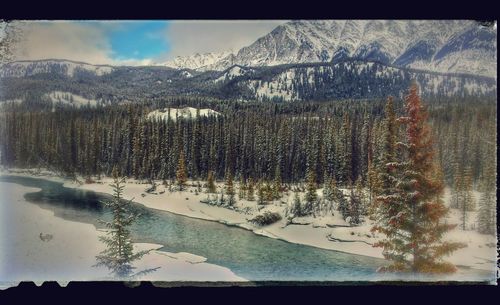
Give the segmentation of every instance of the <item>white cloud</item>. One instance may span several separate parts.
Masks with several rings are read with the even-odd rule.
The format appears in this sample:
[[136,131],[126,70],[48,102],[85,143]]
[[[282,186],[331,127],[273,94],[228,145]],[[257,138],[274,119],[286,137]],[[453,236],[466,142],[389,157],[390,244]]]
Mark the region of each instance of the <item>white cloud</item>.
[[91,25],[79,23],[67,22],[26,22],[23,27],[23,37],[16,50],[16,59],[32,60],[54,58],[81,61],[97,64],[105,64],[110,63],[111,59],[112,50],[103,30]]
[[185,56],[197,53],[218,52],[232,49],[235,51],[254,42],[258,38],[265,35],[281,24],[288,22],[285,20],[250,20],[246,21],[238,20],[199,20],[195,21],[172,21],[167,30],[167,39],[171,47],[170,51],[166,54],[164,59],[171,59],[177,56]]
[[103,24],[104,26],[93,23],[77,22],[50,22],[24,22],[22,26],[22,38],[15,51],[15,59],[19,60],[60,59],[65,59],[85,62],[93,64],[130,65],[146,65],[151,63],[152,59],[130,59],[118,60],[113,57],[113,52],[107,32],[117,25],[111,22]]

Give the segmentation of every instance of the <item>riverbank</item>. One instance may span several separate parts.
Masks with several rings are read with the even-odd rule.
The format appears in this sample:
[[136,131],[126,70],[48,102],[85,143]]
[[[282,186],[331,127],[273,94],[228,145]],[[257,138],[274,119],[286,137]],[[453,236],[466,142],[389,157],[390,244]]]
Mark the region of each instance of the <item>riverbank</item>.
[[[92,267],[96,263],[95,256],[104,249],[104,244],[98,240],[105,233],[96,229],[93,225],[65,220],[55,216],[53,212],[25,201],[24,194],[38,191],[38,189],[0,181],[0,213],[2,228],[0,232],[0,288],[4,288],[17,285],[19,281],[33,281],[38,284],[47,281],[57,281],[64,285],[67,281],[103,281],[114,280],[105,267]],[[152,281],[181,281],[212,282],[216,281],[233,282],[240,282],[246,280],[237,276],[227,268],[207,263],[205,258],[187,253],[172,253],[156,250],[164,246],[155,244],[139,243],[133,245],[136,250],[155,249],[134,264],[138,271],[151,268],[160,267],[157,271],[138,277],[137,280]]]
[[[254,233],[294,243],[312,246],[320,248],[373,257],[382,258],[381,248],[372,248],[372,244],[378,240],[378,236],[369,232],[372,224],[368,218],[363,226],[351,227],[336,212],[335,215],[294,218],[294,224],[288,224],[284,218],[276,223],[262,228],[247,221],[266,211],[277,212],[283,215],[285,210],[292,200],[291,194],[281,199],[263,207],[258,207],[255,201],[239,200],[233,209],[209,205],[199,201],[207,199],[208,194],[196,192],[196,187],[192,186],[181,192],[176,191],[170,192],[168,188],[158,182],[156,190],[150,193],[145,191],[152,185],[129,179],[124,190],[124,198],[133,200],[147,207],[190,217],[214,221],[251,230]],[[469,247],[457,251],[447,260],[459,266],[491,271],[495,270],[496,240],[494,236],[480,234],[472,230],[463,231],[457,227],[445,237],[450,240],[465,242]],[[31,172],[24,170],[11,170],[3,174],[26,176],[35,176],[63,183],[65,187],[92,191],[105,194],[111,194],[112,190],[109,185],[111,179],[105,178],[89,184],[62,179],[47,171]],[[453,209],[447,219],[448,223],[459,223],[460,213]],[[448,189],[445,194],[445,203],[452,197]],[[473,211],[470,216],[471,223],[476,219]],[[223,184],[218,184],[219,190]],[[320,189],[317,194],[322,194]]]

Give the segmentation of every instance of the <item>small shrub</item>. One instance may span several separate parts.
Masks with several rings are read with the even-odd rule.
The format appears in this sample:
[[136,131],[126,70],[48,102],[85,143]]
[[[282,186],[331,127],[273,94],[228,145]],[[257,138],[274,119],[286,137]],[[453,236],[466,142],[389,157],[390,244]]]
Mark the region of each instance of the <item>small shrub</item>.
[[279,213],[266,211],[262,214],[255,216],[253,219],[249,220],[251,222],[255,224],[260,226],[269,225],[278,221],[282,219],[281,215]]

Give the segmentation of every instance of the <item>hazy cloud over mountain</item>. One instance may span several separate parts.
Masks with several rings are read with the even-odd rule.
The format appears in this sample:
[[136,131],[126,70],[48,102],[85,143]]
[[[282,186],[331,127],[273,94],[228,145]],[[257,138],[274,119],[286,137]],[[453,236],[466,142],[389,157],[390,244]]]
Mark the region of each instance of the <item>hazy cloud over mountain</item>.
[[195,53],[216,52],[231,49],[238,49],[251,43],[285,21],[229,21],[181,21],[112,21],[108,22],[102,21],[83,22],[79,21],[64,21],[54,22],[50,21],[22,22],[23,41],[16,47],[16,60],[34,60],[56,58],[87,62],[93,64],[132,65],[147,65],[157,61],[166,60],[179,56],[187,56]]

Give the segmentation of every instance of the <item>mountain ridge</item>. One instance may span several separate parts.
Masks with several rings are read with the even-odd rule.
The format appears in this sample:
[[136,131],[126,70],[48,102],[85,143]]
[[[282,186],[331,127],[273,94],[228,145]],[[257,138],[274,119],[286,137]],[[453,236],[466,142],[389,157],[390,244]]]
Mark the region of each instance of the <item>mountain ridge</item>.
[[[236,64],[222,71],[209,71],[203,72],[187,69],[176,69],[159,66],[134,67],[130,66],[114,67],[107,74],[95,69],[90,65],[84,65],[87,69],[70,68],[64,67],[62,61],[51,61],[23,62],[21,71],[8,71],[17,67],[14,62],[0,68],[0,100],[14,100],[28,96],[38,96],[39,101],[46,93],[54,91],[63,91],[105,104],[126,101],[140,101],[146,99],[156,99],[171,96],[193,96],[235,100],[292,101],[325,100],[352,98],[381,98],[389,95],[402,96],[413,78],[420,84],[423,96],[476,96],[496,94],[496,79],[491,77],[464,73],[447,73],[411,68],[402,68],[376,61],[348,58],[335,62],[292,64],[258,67],[247,67]],[[30,70],[24,67],[34,63]],[[66,62],[72,67],[74,63]]]

